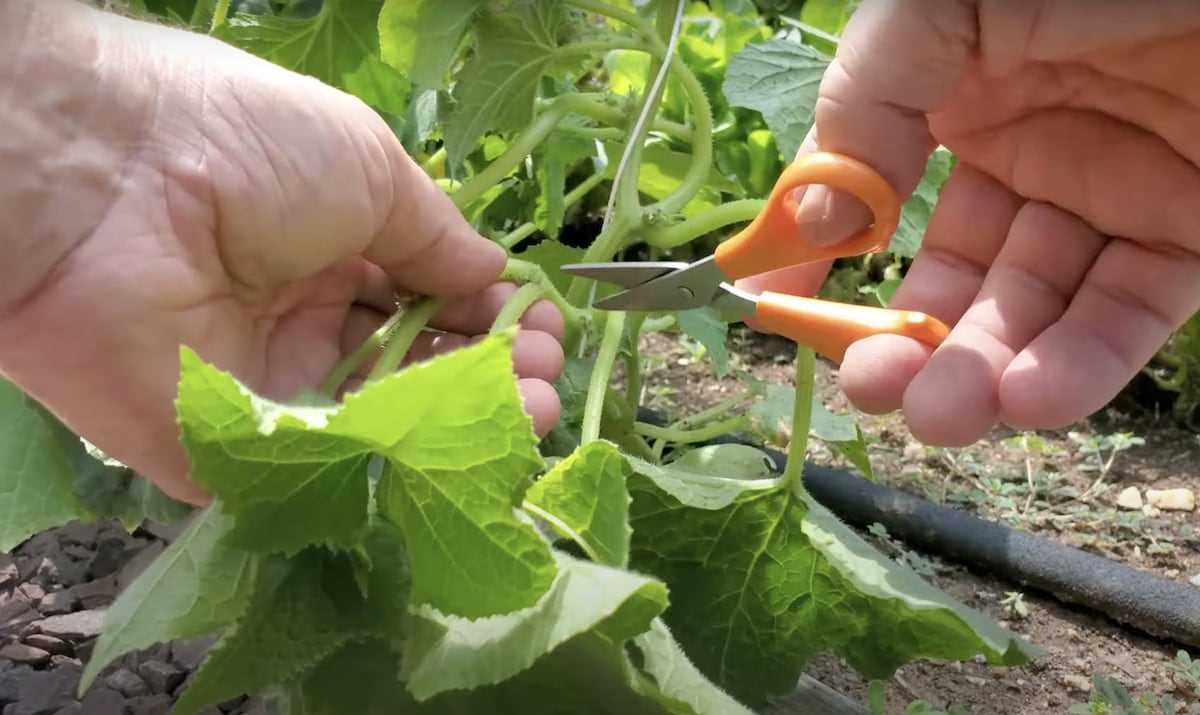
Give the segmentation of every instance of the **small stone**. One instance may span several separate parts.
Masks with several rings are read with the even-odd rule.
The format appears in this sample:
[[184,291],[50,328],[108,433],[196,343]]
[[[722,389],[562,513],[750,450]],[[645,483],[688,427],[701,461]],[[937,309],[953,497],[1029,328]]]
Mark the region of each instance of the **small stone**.
[[1062,675],[1060,679],[1063,684],[1074,690],[1082,692],[1090,692],[1092,685],[1091,680],[1082,675],[1074,674]]
[[44,715],[66,707],[76,700],[74,696],[82,671],[79,667],[66,666],[50,670],[33,672],[20,683],[17,701],[19,707],[15,710],[16,715]]
[[98,522],[84,523],[78,520],[73,520],[60,528],[58,532],[61,542],[68,545],[95,545],[102,526]]
[[1183,511],[1195,511],[1195,494],[1191,489],[1179,488],[1178,489],[1156,490],[1147,490],[1147,502],[1152,506],[1162,510]]
[[1200,573],[1190,578],[1189,581],[1194,586],[1200,587]]
[[92,686],[81,701],[82,711],[88,715],[125,715],[125,698],[115,691],[104,686]]
[[103,681],[108,687],[130,698],[147,694],[149,690],[145,681],[133,672],[122,667],[111,674]]
[[39,585],[35,583],[26,583],[21,585],[18,589],[31,605],[37,605],[45,595],[45,590]]
[[0,648],[0,658],[6,659],[16,663],[27,664],[36,667],[46,664],[50,658],[50,653],[38,648],[22,643],[11,643]]
[[973,676],[965,676],[965,680],[969,683],[976,686],[984,686],[989,682],[984,678]]
[[118,590],[116,576],[110,576],[79,584],[67,590],[74,596],[85,609],[98,609],[109,605],[114,601]]
[[170,697],[163,695],[150,695],[129,699],[126,704],[129,715],[168,715],[172,704]]
[[85,661],[90,660],[96,644],[97,638],[92,638],[75,643],[74,648],[76,657]]
[[117,577],[117,588],[122,591],[130,585],[158,556],[162,554],[166,547],[165,543],[156,541],[150,544],[139,552],[127,563],[121,569]]
[[50,667],[61,667],[65,665],[69,665],[82,667],[82,661],[77,658],[70,657],[65,655],[51,655],[50,662]]
[[22,640],[26,644],[45,651],[53,655],[68,655],[72,653],[73,649],[70,644],[58,638],[49,635],[36,633],[25,636]]
[[1121,508],[1134,511],[1142,509],[1144,504],[1142,496],[1138,488],[1134,486],[1130,486],[1125,489],[1118,495],[1116,503]]
[[23,665],[17,665],[0,671],[0,704],[13,702],[18,699],[19,690],[19,686],[28,676],[34,672],[29,666]]
[[154,693],[170,693],[183,681],[185,674],[182,670],[170,664],[159,661],[148,661],[139,666],[138,673]]
[[11,588],[18,580],[20,574],[15,561],[11,555],[4,553],[0,553],[0,589],[4,589]]
[[1159,516],[1161,514],[1161,510],[1149,504],[1145,504],[1142,509],[1143,515],[1151,518]]
[[38,605],[38,609],[45,615],[59,615],[69,613],[74,610],[78,600],[74,593],[70,589],[66,589],[46,594],[42,599]]
[[11,630],[15,631],[26,624],[37,620],[41,615],[21,596],[17,595],[11,598],[6,602],[0,600],[0,632]]
[[79,545],[70,545],[63,548],[64,554],[75,560],[89,560],[96,554],[92,548]]
[[171,661],[186,671],[193,671],[200,665],[215,640],[213,636],[204,636],[197,638],[173,642],[171,646]]
[[1089,666],[1087,660],[1080,657],[1072,658],[1070,662],[1072,667],[1081,670],[1087,670]]
[[38,623],[37,628],[39,632],[68,640],[76,641],[98,636],[102,630],[105,612],[101,610],[87,610],[64,615],[47,617]]
[[60,584],[62,583],[59,569],[56,563],[47,557],[42,557],[38,563],[34,576],[44,582]]
[[1179,578],[1180,572],[1178,569],[1171,568],[1164,571],[1164,577],[1171,579]]

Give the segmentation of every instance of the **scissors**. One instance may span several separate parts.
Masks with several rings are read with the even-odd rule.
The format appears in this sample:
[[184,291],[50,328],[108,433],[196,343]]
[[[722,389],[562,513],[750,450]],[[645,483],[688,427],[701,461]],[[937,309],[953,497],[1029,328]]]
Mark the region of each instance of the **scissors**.
[[[621,262],[564,264],[563,272],[621,286],[626,289],[594,303],[597,309],[628,311],[672,311],[692,309],[710,305],[741,320],[751,318],[771,332],[782,335],[840,364],[849,345],[868,336],[887,333],[909,337],[936,348],[950,332],[945,324],[925,313],[847,304],[768,291],[756,295],[733,286],[734,280],[805,263],[877,252],[885,249],[899,222],[900,202],[887,181],[863,162],[837,153],[812,153],[789,165],[776,182],[764,208],[746,228],[719,245],[712,255],[694,262]],[[813,183],[826,185],[853,194],[872,211],[874,223],[848,239],[832,246],[814,246],[798,237],[796,189]]]

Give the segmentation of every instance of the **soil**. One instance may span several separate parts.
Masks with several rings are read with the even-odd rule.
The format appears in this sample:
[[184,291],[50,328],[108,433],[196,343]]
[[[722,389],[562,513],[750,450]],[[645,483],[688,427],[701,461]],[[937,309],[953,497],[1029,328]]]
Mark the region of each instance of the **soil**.
[[[959,508],[1183,582],[1200,576],[1200,526],[1197,512],[1121,510],[1115,503],[1122,490],[1134,485],[1144,497],[1147,489],[1200,488],[1200,437],[1171,425],[1168,411],[1130,389],[1100,414],[1064,430],[1038,433],[1023,446],[1020,433],[998,426],[988,438],[962,450],[926,448],[911,437],[900,415],[855,415],[865,434],[876,479],[892,487]],[[939,711],[956,705],[975,715],[1067,713],[1073,703],[1088,703],[1095,673],[1117,680],[1134,696],[1170,694],[1178,703],[1196,704],[1200,688],[1175,676],[1168,666],[1184,646],[1127,629],[1102,615],[1056,601],[1050,593],[1022,592],[1025,616],[1001,603],[1006,596],[1022,589],[999,574],[981,572],[862,533],[895,556],[897,547],[926,567],[930,582],[1040,646],[1048,655],[1026,667],[996,668],[975,662],[961,663],[917,662],[902,668],[888,689],[888,713],[903,713],[912,701],[923,700]],[[690,413],[715,404],[745,389],[745,376],[787,385],[794,385],[794,345],[787,340],[734,329],[729,336],[730,374],[717,379],[711,361],[685,339],[657,334],[644,337],[643,354],[672,368],[651,371],[646,380],[648,402],[674,414]],[[837,657],[823,656],[811,663],[808,674],[865,704],[867,683]],[[1086,493],[1097,477],[1095,454],[1083,448],[1078,440],[1125,432],[1145,440],[1116,454],[1099,488]],[[819,360],[815,388],[827,406],[836,413],[852,410],[837,386],[836,366]],[[848,462],[816,443],[812,459],[853,469]],[[1038,489],[1035,499],[1028,500],[1030,475]]]

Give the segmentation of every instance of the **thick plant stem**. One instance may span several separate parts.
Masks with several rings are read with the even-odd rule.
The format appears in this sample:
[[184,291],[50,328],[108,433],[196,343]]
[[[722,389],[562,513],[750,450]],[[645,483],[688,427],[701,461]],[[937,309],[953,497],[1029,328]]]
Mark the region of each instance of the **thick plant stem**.
[[210,35],[215,33],[220,26],[226,23],[229,10],[231,4],[231,0],[217,0],[214,10],[209,32]]
[[405,314],[401,311],[396,311],[392,316],[351,354],[341,360],[331,371],[320,385],[319,390],[321,394],[333,398],[343,383],[352,375],[374,354],[381,350],[388,341],[400,320]]
[[[607,105],[599,101],[588,99],[582,99],[571,108],[573,112],[590,118],[611,127],[622,128],[628,124],[628,118],[624,112],[615,107]],[[652,130],[666,134],[681,141],[691,142],[693,134],[692,127],[662,118],[655,118],[651,123]],[[624,140],[624,132],[620,138]]]
[[604,404],[609,382],[624,331],[625,312],[614,311],[607,314],[607,320],[591,377],[584,412],[581,444],[586,444],[599,438]]
[[496,185],[521,164],[530,153],[544,140],[568,112],[564,103],[556,103],[536,117],[532,123],[516,137],[505,152],[459,188],[451,195],[454,205],[461,210],[484,194],[489,189]]
[[807,445],[811,418],[815,368],[815,355],[813,349],[798,345],[795,372],[796,381],[792,427],[792,438],[787,451],[788,459],[782,479],[799,498],[804,495],[802,475],[807,452]]
[[750,423],[749,418],[743,415],[739,415],[700,428],[688,430],[666,427],[661,427],[641,422],[634,422],[634,433],[655,439],[678,444],[689,444],[706,441],[725,434],[747,427]]
[[368,376],[368,381],[380,379],[389,375],[397,370],[412,344],[431,318],[446,303],[444,298],[424,298],[403,311],[403,315],[399,320],[392,335],[379,359]]
[[630,354],[626,355],[626,405],[628,424],[631,427],[635,420],[641,400],[642,382],[642,375],[639,340],[642,326],[647,317],[645,313],[636,313],[631,317],[630,332],[632,342]]
[[677,75],[684,89],[694,117],[694,126],[692,140],[692,161],[679,187],[664,199],[646,207],[644,211],[669,215],[679,212],[707,183],[712,164],[712,141],[713,123],[711,107],[703,88],[696,76],[678,56],[672,56],[671,68]]
[[641,236],[649,245],[662,249],[668,249],[686,244],[699,237],[732,224],[753,220],[762,210],[766,203],[763,199],[743,199],[720,204],[695,215],[684,221],[674,225],[642,232]]
[[542,286],[537,283],[526,283],[518,288],[506,302],[497,315],[490,329],[490,334],[495,334],[503,331],[517,324],[523,315],[532,305],[543,297],[545,292]]
[[510,281],[523,284],[536,283],[542,290],[543,296],[555,304],[558,309],[563,315],[565,321],[572,326],[579,327],[586,321],[587,313],[567,302],[539,265],[514,258],[510,258],[500,276],[500,281]]

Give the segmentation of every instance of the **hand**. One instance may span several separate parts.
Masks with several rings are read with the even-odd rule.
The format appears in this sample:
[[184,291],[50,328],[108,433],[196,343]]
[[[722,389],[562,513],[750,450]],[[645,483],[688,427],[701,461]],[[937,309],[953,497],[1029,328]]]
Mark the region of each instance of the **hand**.
[[[13,177],[17,188],[0,186],[0,202],[13,224],[45,239],[1,261],[16,276],[0,289],[0,369],[98,447],[150,478],[174,497],[203,504],[208,498],[189,480],[173,412],[181,342],[270,398],[287,399],[317,384],[387,318],[398,290],[452,298],[431,323],[450,334],[420,340],[412,350],[417,359],[464,345],[472,335],[485,333],[513,286],[495,283],[505,263],[504,250],[475,233],[445,195],[420,171],[379,116],[351,96],[205,37],[99,13],[71,3],[17,4],[38,31],[23,34],[60,49],[26,68],[40,83],[24,95],[25,111],[10,125],[26,132],[0,148],[28,146],[34,178]],[[561,372],[563,320],[552,304],[542,301],[526,312],[514,351],[520,389],[538,434],[544,436],[559,416],[559,399],[550,384]],[[8,195],[29,199],[43,178],[56,194],[34,210]],[[50,30],[77,33],[63,42],[45,38]],[[18,43],[15,58],[37,55]]]
[[[866,0],[853,17],[821,86],[814,129],[801,150],[842,152],[868,162],[905,196],[915,188],[930,152],[939,142],[959,156],[913,263],[891,306],[924,311],[954,326],[948,340],[935,353],[911,339],[883,335],[859,341],[848,350],[840,371],[840,384],[853,404],[869,414],[902,409],[913,436],[926,443],[961,447],[985,436],[998,421],[1029,430],[1063,427],[1104,407],[1200,305],[1200,86],[1184,68],[1200,66],[1200,5],[1192,0],[1161,0],[1149,12],[1144,4],[1066,0],[1012,3],[1001,0]],[[812,241],[832,242],[869,222],[864,206],[824,187],[809,187],[797,215]],[[830,266],[823,263],[743,281],[751,289],[814,293]]]

